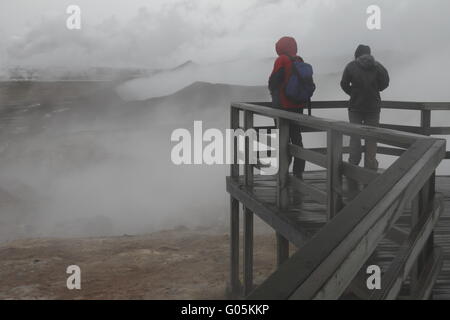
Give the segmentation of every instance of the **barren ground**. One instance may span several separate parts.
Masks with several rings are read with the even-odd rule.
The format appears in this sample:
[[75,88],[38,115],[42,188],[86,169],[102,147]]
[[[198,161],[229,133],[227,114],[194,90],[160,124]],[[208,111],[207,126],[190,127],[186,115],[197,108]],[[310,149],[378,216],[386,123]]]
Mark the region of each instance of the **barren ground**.
[[[180,229],[168,231],[163,231],[147,235],[100,238],[60,239],[38,239],[22,240],[0,244],[0,299],[225,299],[228,276],[229,258],[229,249],[228,236],[224,230],[195,230]],[[274,266],[274,236],[261,234],[255,236],[255,282],[264,279]],[[78,265],[81,269],[82,289],[70,291],[66,287],[66,268],[70,265]]]

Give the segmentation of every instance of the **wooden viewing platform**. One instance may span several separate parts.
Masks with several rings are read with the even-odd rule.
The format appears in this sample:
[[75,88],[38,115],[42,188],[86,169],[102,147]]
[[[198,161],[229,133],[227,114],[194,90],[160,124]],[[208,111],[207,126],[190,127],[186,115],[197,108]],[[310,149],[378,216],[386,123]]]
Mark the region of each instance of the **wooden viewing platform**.
[[[267,176],[258,174],[261,164],[250,164],[250,143],[247,136],[244,165],[233,164],[227,182],[227,190],[231,195],[230,252],[230,292],[233,298],[262,299],[430,299],[450,299],[450,177],[435,175],[435,170],[444,159],[450,159],[445,140],[433,138],[432,135],[450,135],[450,127],[431,127],[431,114],[433,110],[450,110],[450,103],[424,103],[384,102],[382,107],[388,109],[415,110],[421,112],[421,127],[393,125],[382,125],[378,128],[350,124],[346,122],[311,117],[271,108],[269,103],[232,103],[231,108],[231,129],[261,129],[255,124],[254,115],[275,119],[278,127],[263,127],[268,130],[279,129],[279,169],[277,175]],[[253,281],[253,218],[255,214],[275,230],[277,238],[277,270],[262,283],[255,285]],[[349,149],[343,145],[343,136],[356,136],[362,139],[375,139],[380,144],[378,153],[397,157],[390,167],[375,172],[344,161],[343,156]],[[327,147],[308,149],[289,144],[289,126],[291,122],[301,125],[305,132],[327,132]],[[287,173],[291,155],[323,168],[323,170],[306,172],[301,180]],[[382,269],[381,290],[368,290],[366,283],[368,276],[366,268],[370,265],[377,265]],[[313,109],[347,108],[346,101],[332,102],[313,102]],[[243,259],[240,263],[240,204],[242,204],[243,230]],[[349,192],[348,184],[350,180],[359,182],[363,188],[359,193]],[[289,253],[289,242],[299,249],[294,253]],[[239,151],[235,142],[235,160]]]

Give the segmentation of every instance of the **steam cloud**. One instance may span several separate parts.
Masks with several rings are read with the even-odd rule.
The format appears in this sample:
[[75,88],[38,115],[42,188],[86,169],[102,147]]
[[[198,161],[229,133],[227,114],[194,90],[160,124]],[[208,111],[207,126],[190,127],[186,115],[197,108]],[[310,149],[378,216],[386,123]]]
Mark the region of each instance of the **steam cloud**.
[[[382,10],[382,31],[370,31],[365,27],[366,9],[373,1],[330,0],[206,1],[151,1],[131,0],[127,1],[83,0],[78,2],[82,9],[83,27],[79,32],[65,29],[65,11],[68,1],[50,0],[33,1],[17,0],[0,2],[0,69],[13,66],[48,67],[67,66],[75,68],[105,67],[135,67],[155,70],[169,69],[188,61],[193,61],[182,68],[156,73],[150,77],[130,81],[119,86],[117,90],[125,100],[135,101],[169,95],[197,81],[246,85],[265,85],[273,63],[275,41],[281,36],[292,35],[298,39],[301,55],[315,66],[318,88],[317,99],[346,99],[338,86],[340,73],[352,57],[357,43],[371,44],[376,57],[389,68],[392,79],[391,88],[382,96],[386,99],[450,101],[448,69],[450,20],[441,12],[450,12],[450,4],[447,0],[415,1],[376,1]],[[227,122],[227,106],[231,100],[267,100],[268,96],[232,92],[201,107],[196,105],[211,93],[211,87],[201,85],[179,99],[144,102],[138,107],[123,102],[103,112],[89,113],[105,105],[99,102],[90,102],[80,111],[87,119],[64,117],[64,106],[57,106],[50,114],[50,119],[65,119],[62,123],[54,120],[41,132],[15,144],[1,144],[0,184],[2,201],[11,205],[2,207],[2,219],[9,214],[8,224],[20,226],[8,235],[0,227],[0,240],[18,236],[79,235],[101,235],[145,232],[178,225],[198,226],[225,223],[227,204],[224,182],[227,167],[174,167],[170,161],[170,131],[179,127],[190,128],[193,120],[203,120],[206,127],[226,128]],[[418,123],[418,115],[383,112],[384,122]],[[344,112],[336,111],[316,115],[346,120]],[[448,113],[432,120],[434,125],[448,125]],[[440,173],[449,173],[447,163]],[[21,13],[15,22],[12,12]]]

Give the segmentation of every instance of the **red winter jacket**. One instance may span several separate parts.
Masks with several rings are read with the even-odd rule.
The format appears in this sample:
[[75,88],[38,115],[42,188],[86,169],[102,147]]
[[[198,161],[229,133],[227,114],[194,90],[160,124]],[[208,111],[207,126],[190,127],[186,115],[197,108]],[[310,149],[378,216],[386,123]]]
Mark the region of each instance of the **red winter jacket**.
[[279,57],[276,59],[272,73],[269,79],[269,89],[272,94],[277,92],[279,95],[279,99],[282,107],[287,109],[298,108],[303,108],[304,105],[291,102],[285,95],[285,87],[291,75],[292,69],[292,62],[290,57],[294,57],[302,61],[303,59],[297,56],[297,44],[294,38],[288,37],[282,37],[276,44],[276,51]]

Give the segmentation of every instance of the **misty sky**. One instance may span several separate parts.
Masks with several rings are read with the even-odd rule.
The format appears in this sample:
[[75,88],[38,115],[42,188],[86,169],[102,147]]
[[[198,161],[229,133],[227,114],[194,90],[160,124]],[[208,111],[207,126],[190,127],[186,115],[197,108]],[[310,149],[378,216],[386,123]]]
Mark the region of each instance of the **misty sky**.
[[[369,0],[245,0],[191,0],[32,0],[0,1],[0,66],[18,65],[57,66],[135,66],[151,68],[169,67],[191,60],[200,63],[220,62],[251,57],[256,58],[274,57],[274,42],[283,35],[294,35],[300,43],[300,55],[320,57],[351,56],[357,43],[371,44],[377,52],[405,53],[409,56],[432,56],[437,53],[450,51],[448,40],[450,31],[450,1],[444,0]],[[69,3],[81,6],[83,28],[79,31],[68,31],[65,26],[67,15],[65,11]],[[382,31],[369,31],[366,27],[366,8],[373,3],[382,8]]]

